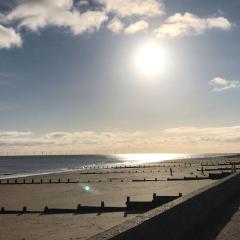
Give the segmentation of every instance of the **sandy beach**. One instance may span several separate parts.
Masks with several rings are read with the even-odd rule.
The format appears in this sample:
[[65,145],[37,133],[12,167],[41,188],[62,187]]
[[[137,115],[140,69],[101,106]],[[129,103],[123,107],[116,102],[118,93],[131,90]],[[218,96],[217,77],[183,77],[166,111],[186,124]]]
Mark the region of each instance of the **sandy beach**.
[[[55,208],[72,209],[77,208],[78,203],[84,206],[100,206],[102,200],[106,206],[124,207],[127,196],[136,201],[151,201],[154,192],[158,195],[177,195],[181,193],[184,195],[208,185],[216,180],[207,179],[201,180],[197,180],[167,181],[168,178],[199,177],[207,177],[209,172],[204,170],[204,176],[201,171],[202,165],[210,164],[212,166],[204,166],[204,169],[215,168],[217,164],[227,162],[224,157],[210,159],[201,159],[170,161],[149,165],[144,167],[102,168],[80,170],[76,171],[29,177],[25,177],[25,184],[19,184],[24,181],[23,177],[16,180],[18,184],[5,184],[7,180],[3,179],[0,188],[0,205],[6,210],[22,210],[23,206],[32,211],[43,211],[44,207]],[[74,214],[70,213],[60,214],[25,213],[26,214],[0,214],[0,218],[1,234],[0,239],[7,239],[11,240],[24,239],[86,239],[98,233],[108,229],[120,223],[141,213],[129,214],[123,212],[97,213]],[[9,183],[15,183],[15,179],[9,179]],[[170,173],[170,167],[174,173],[172,177]],[[26,184],[32,182],[32,178],[35,184]],[[42,178],[43,183],[40,184]],[[66,183],[69,179],[70,183]],[[49,183],[50,178],[52,183]]]

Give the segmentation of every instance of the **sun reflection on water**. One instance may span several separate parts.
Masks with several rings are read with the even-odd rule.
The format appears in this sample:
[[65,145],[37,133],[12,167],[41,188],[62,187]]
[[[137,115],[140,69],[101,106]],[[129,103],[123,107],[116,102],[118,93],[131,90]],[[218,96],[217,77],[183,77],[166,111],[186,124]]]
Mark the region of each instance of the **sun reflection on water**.
[[190,154],[176,153],[142,153],[140,154],[137,153],[133,154],[116,154],[115,156],[125,163],[132,164],[138,164],[153,163],[160,162],[166,160],[182,159],[191,157],[188,155]]

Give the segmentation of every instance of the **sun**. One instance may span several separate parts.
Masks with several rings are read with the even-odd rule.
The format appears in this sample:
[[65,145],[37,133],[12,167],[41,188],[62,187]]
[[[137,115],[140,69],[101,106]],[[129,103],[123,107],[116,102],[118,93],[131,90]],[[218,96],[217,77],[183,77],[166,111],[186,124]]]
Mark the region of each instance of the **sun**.
[[166,51],[161,47],[159,43],[150,41],[145,43],[138,47],[135,56],[134,61],[135,67],[137,71],[138,72],[145,77],[155,77],[159,76],[162,72],[166,70],[168,60],[167,57]]

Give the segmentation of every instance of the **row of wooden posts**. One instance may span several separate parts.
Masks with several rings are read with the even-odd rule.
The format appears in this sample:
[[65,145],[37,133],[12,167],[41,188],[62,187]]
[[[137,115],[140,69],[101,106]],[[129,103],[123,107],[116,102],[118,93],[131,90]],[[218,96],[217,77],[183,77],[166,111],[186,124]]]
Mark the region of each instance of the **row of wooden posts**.
[[83,206],[80,204],[78,204],[76,209],[64,209],[50,208],[47,206],[44,207],[43,211],[28,211],[27,206],[23,206],[22,211],[11,210],[7,210],[3,207],[1,207],[1,211],[0,213],[4,214],[11,213],[26,213],[30,212],[41,213],[64,213],[79,212],[83,211],[84,212],[92,212],[101,210],[116,211],[128,210],[132,210],[136,209],[141,210],[151,209],[176,199],[182,196],[182,193],[177,194],[179,195],[173,196],[157,196],[154,192],[153,195],[152,201],[131,201],[129,196],[127,196],[125,204],[126,204],[126,207],[106,207],[104,201],[101,201],[100,206]]
[[[5,179],[7,180],[3,181],[0,179],[0,184],[42,184],[61,183],[81,183],[81,182],[79,181],[70,181],[69,177],[67,180],[68,181],[61,181],[61,179],[59,177],[57,181],[52,181],[51,177],[49,180],[50,181],[43,181],[42,177],[40,180],[40,182],[38,182],[33,179],[30,180],[32,181],[26,181],[25,177],[21,183],[18,179],[14,179],[13,183],[12,181],[11,183],[10,179]],[[211,179],[215,179],[224,177],[230,174],[230,172],[222,172],[220,173],[209,173],[209,176],[203,177],[196,176],[192,177],[174,178],[169,178],[165,179],[168,181],[172,180],[192,180]],[[164,181],[164,180],[156,178],[154,179],[149,179],[143,178],[145,179],[132,179],[132,182],[152,181]],[[230,169],[228,169],[233,171],[231,172],[236,172],[236,167],[234,164],[233,167]],[[202,171],[202,172],[204,176],[204,171],[207,171],[207,169],[202,170],[204,169],[199,170],[198,168],[198,171]],[[173,171],[170,167],[170,175],[173,176]],[[88,180],[84,182],[82,182],[82,183],[88,182],[88,183],[93,182],[97,182]],[[110,177],[109,182],[111,182],[114,180],[111,178]],[[122,182],[125,180],[121,179],[120,181]],[[102,180],[98,180],[98,182],[102,182]]]
[[[41,178],[40,182],[36,182],[33,178],[32,181],[28,182],[25,181],[25,179],[21,182],[17,181],[17,179],[16,178],[14,182],[10,182],[8,178],[6,182],[1,182],[1,179],[0,181],[0,185],[3,184],[54,184],[65,183],[63,184],[72,183],[97,183],[106,182],[102,180],[95,181],[91,181],[89,180],[81,182],[79,181],[70,181],[69,179],[65,182],[58,179],[59,180],[54,182],[50,178],[48,182],[44,182]],[[184,180],[196,180],[209,179],[209,177],[203,177],[195,176],[193,177],[174,178],[160,179],[156,178],[152,179],[145,179],[147,178],[139,179],[133,179],[130,181],[135,182],[143,182],[156,181],[154,182],[161,181],[165,181]],[[110,178],[109,177],[108,182],[113,182],[114,179]],[[119,178],[120,182],[124,182],[124,180]]]
[[109,166],[104,167],[100,166],[90,166],[85,168],[88,169],[118,169],[135,168],[152,168],[161,167],[159,168],[166,167],[175,167],[190,166],[193,164],[189,162],[185,162],[181,164],[177,163],[172,163],[171,165],[167,164],[169,165],[131,165],[117,166],[113,166],[109,167]]
[[[15,181],[10,181],[10,179],[5,179],[7,180],[3,181],[0,179],[0,185],[11,184],[54,184],[65,183],[63,184],[70,183],[82,183],[99,182],[103,182],[102,180],[94,181],[89,180],[85,181],[70,181],[70,179],[67,179],[67,181],[61,181],[60,177],[57,181],[52,181],[52,179],[49,179],[49,181],[43,181],[43,179],[40,179],[40,181],[36,181],[33,179],[29,180],[31,181],[26,181],[26,179],[22,179],[24,180],[20,182],[19,180],[15,179],[13,180]],[[109,182],[111,182],[114,180],[111,178],[110,177]],[[120,182],[122,182],[125,180],[121,179],[120,178]]]
[[45,183],[41,177],[40,182],[37,182],[33,179],[32,179],[29,181],[28,181],[24,178],[22,182],[21,183],[18,179],[14,179],[13,183],[12,181],[11,183],[10,179],[6,179],[4,182],[1,178],[0,180],[0,184],[30,184],[39,183],[37,184],[41,183],[39,184],[48,183],[76,183],[72,181],[71,182],[69,178],[66,180],[68,181],[62,182],[60,178],[58,178],[58,180],[54,182],[55,181],[52,181],[51,177],[47,183],[45,180]]
[[[118,171],[110,172],[111,171],[103,172],[80,172],[80,175],[89,175],[94,174],[92,175],[97,174],[115,174],[119,173],[121,174],[126,173],[131,174],[138,173],[158,173],[162,172],[160,170],[156,171],[151,170],[149,171],[144,172],[146,171],[142,170],[144,171],[139,171],[135,170],[137,171],[126,171],[116,172]],[[173,173],[175,171],[171,168],[168,170],[163,170],[165,173],[169,171]]]

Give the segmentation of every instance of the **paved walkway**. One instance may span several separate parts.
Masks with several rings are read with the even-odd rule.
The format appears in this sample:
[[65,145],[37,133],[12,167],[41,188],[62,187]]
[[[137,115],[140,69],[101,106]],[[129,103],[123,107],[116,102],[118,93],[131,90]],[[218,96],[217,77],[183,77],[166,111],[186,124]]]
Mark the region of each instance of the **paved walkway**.
[[197,230],[197,234],[195,235],[194,240],[216,240],[240,240],[240,193],[239,196],[234,198],[230,201],[223,207],[215,212],[214,216],[212,216],[205,222],[204,226],[199,226],[199,229]]
[[240,238],[240,208],[239,205],[236,211],[233,215],[230,220],[223,228],[217,236],[216,239],[219,240],[239,240]]

